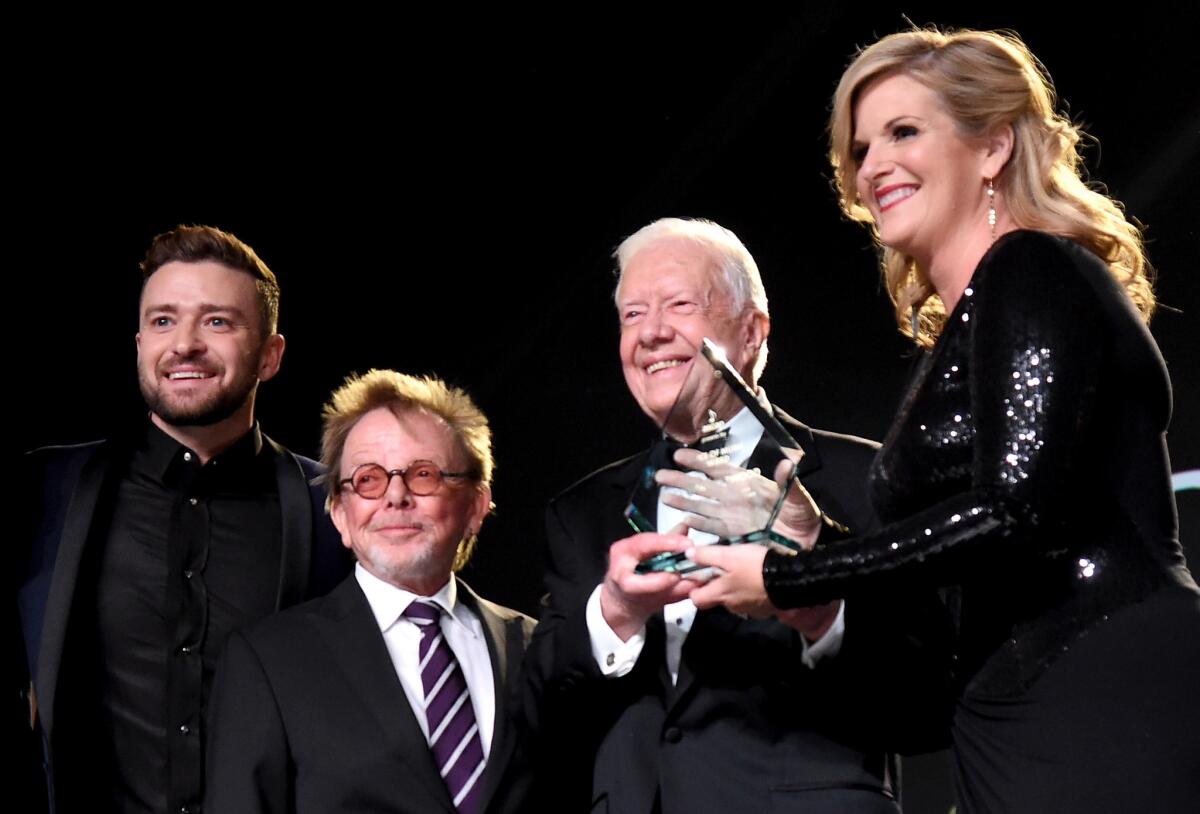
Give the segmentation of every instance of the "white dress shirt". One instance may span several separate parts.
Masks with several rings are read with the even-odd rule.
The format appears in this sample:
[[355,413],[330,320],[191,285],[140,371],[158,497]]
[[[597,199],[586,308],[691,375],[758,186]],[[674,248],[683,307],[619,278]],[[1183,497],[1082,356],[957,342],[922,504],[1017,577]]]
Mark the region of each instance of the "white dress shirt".
[[[601,586],[597,586],[590,596],[586,608],[586,618],[593,654],[602,673],[616,678],[632,671],[645,643],[645,626],[624,642],[604,620],[600,604]],[[672,682],[677,683],[682,649],[698,610],[689,598],[664,606],[663,612],[666,625],[666,659]],[[763,436],[764,429],[748,408],[744,408],[728,422],[729,435],[726,445],[731,460],[743,467]],[[810,645],[801,635],[803,663],[812,668],[820,658],[835,656],[840,649],[845,630],[843,601],[832,627],[818,640]],[[681,523],[686,513],[665,504],[662,500],[663,495],[672,492],[683,494],[681,489],[663,486],[659,491],[656,519],[658,533],[667,533]],[[716,535],[689,529],[688,536],[698,545],[707,545],[716,542]],[[760,387],[759,396],[765,402],[765,396]],[[693,476],[703,478],[703,474],[692,472]],[[775,473],[762,473],[770,478]]]
[[440,618],[441,631],[463,671],[477,722],[485,759],[489,753],[494,728],[495,706],[495,687],[490,655],[481,621],[475,612],[457,600],[457,583],[453,577],[432,597],[422,597],[378,579],[358,564],[355,570],[355,576],[366,597],[383,636],[389,655],[414,714],[427,740],[429,735],[419,663],[418,649],[421,638],[420,626],[401,615],[414,600],[425,599],[439,606],[443,612]]

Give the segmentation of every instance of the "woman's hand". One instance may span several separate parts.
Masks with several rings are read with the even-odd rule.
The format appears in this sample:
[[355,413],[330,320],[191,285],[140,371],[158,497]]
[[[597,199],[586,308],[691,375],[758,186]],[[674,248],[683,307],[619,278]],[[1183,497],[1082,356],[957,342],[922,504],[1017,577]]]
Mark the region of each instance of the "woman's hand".
[[765,618],[773,615],[778,611],[767,598],[762,575],[763,561],[768,549],[763,546],[751,544],[698,546],[689,550],[686,556],[698,565],[713,566],[720,570],[714,578],[691,591],[690,598],[701,609],[722,605],[731,611],[758,618]]

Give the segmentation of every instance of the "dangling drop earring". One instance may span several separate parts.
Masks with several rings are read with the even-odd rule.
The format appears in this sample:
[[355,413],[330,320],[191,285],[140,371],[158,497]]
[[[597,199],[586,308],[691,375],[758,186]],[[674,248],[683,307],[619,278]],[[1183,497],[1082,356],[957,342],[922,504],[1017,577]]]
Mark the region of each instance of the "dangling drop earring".
[[995,191],[992,179],[988,178],[987,181],[988,211],[987,218],[990,230],[992,243],[996,238],[996,220],[995,197]]

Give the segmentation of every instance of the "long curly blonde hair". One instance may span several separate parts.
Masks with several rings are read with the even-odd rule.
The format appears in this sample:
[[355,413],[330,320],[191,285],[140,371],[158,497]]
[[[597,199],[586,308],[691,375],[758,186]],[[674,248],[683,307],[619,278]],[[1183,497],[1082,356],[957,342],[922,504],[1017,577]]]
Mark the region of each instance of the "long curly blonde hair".
[[[1121,203],[1088,186],[1081,177],[1080,131],[1072,122],[1055,111],[1056,95],[1047,71],[1014,32],[922,29],[891,34],[859,52],[841,78],[835,93],[830,124],[830,159],[841,206],[850,219],[867,224],[882,250],[882,274],[902,332],[927,347],[939,336],[947,314],[927,275],[910,256],[882,245],[870,211],[857,199],[853,111],[858,95],[868,83],[887,74],[903,73],[934,92],[965,138],[980,137],[1008,124],[1014,132],[1011,160],[993,181],[998,195],[1017,228],[1035,229],[1073,239],[1104,260],[1147,322],[1155,308],[1155,299],[1140,228],[1126,219]],[[913,308],[917,309],[917,334],[913,336]]]

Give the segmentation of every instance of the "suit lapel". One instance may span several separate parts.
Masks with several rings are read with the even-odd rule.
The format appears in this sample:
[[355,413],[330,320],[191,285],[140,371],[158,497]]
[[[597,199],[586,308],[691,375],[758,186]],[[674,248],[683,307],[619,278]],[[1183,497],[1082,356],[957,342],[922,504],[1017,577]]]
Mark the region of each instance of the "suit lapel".
[[[797,475],[802,478],[821,468],[821,457],[811,429],[788,415],[778,408],[773,406],[774,414],[798,443],[804,454],[797,468]],[[777,444],[765,433],[748,460],[747,468],[757,467],[764,476],[773,479],[775,466],[778,462]]]
[[336,588],[315,612],[318,616],[317,626],[334,656],[334,660],[361,703],[375,715],[385,736],[395,744],[393,751],[406,765],[407,771],[396,775],[420,783],[431,799],[439,801],[443,809],[453,814],[454,808],[446,787],[435,764],[427,742],[399,680],[373,613],[355,578],[352,574]]
[[480,811],[486,811],[496,791],[512,756],[516,738],[509,716],[509,694],[513,692],[517,681],[525,645],[521,617],[516,615],[503,615],[497,612],[497,606],[479,597],[459,579],[460,596],[480,618],[491,661],[494,684],[494,718],[492,740],[484,773],[480,780],[481,790]]
[[112,451],[110,445],[102,445],[84,464],[68,505],[54,566],[39,643],[38,669],[35,690],[42,725],[47,737],[52,733],[55,696],[64,644],[83,557],[90,535],[99,502],[107,483],[112,461]]
[[[644,474],[649,455],[647,451],[630,459],[610,473],[609,480],[612,510],[605,513],[602,521],[605,525],[605,531],[610,533],[606,539],[620,539],[637,532],[624,515],[625,510],[635,495],[635,490]],[[636,503],[639,511],[652,527],[657,527],[657,488],[645,490],[638,490],[640,498]]]
[[275,606],[277,610],[296,604],[306,596],[313,547],[311,499],[303,471],[294,456],[263,434],[264,453],[273,455],[281,516],[281,557]]

